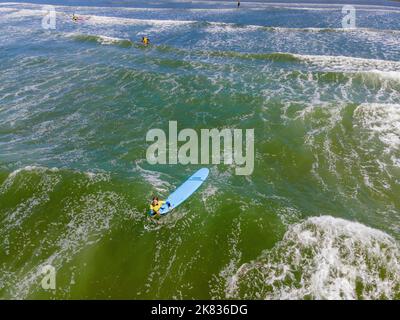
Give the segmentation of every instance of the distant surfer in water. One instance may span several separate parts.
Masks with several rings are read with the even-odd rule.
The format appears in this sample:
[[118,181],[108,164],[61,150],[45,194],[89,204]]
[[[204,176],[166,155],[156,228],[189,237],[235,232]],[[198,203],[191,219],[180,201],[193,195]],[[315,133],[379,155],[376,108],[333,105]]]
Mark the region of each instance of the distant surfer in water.
[[141,42],[146,46],[150,44],[150,40],[147,36],[143,36],[145,37],[142,37],[142,41]]
[[239,9],[240,5],[240,0],[238,0],[237,6]]
[[79,17],[74,14],[73,13],[72,20],[75,22],[82,21],[83,19]]

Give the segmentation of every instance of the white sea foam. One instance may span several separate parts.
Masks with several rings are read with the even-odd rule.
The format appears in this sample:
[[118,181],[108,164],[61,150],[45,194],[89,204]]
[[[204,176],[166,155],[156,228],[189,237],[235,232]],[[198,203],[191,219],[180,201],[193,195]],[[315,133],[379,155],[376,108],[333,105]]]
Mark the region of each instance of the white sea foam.
[[[183,25],[191,24],[197,21],[185,20],[172,20],[164,19],[166,20],[156,19],[139,19],[119,17],[87,14],[80,14],[79,17],[84,20],[84,24],[119,25],[142,25],[163,28],[173,27]],[[6,13],[3,17],[4,19],[11,18],[20,18],[32,16],[43,16],[45,12],[42,8],[36,9],[20,9],[16,10],[12,8],[0,8],[0,9],[6,12],[10,10],[10,13]],[[64,16],[70,20],[70,15],[59,11],[60,16]]]
[[119,38],[115,37],[112,37],[102,35],[98,36],[100,44],[114,44],[124,40],[124,39]]
[[354,116],[358,122],[358,125],[369,131],[381,141],[386,147],[386,152],[389,153],[400,149],[400,105],[395,104],[373,103],[364,103],[357,107],[354,112]]
[[11,8],[4,8],[0,7],[0,12],[12,12],[16,10],[17,9]]
[[[342,9],[343,5],[334,3],[330,4],[303,3],[273,2],[272,3],[256,1],[246,1],[246,10],[264,10],[269,8],[273,8],[297,10],[322,11],[337,11]],[[372,5],[354,4],[355,8],[360,11],[390,13],[400,13],[400,8],[395,6],[383,5]],[[220,8],[189,8],[185,10],[194,11],[237,11],[236,7],[232,8],[230,3],[226,1],[206,1],[193,1],[193,3],[210,4],[208,5],[214,6],[217,4],[224,4],[230,7]],[[150,10],[154,11],[171,10],[168,8],[141,8],[119,7],[112,7],[115,9],[130,11],[143,10]],[[27,2],[5,2],[0,4],[0,6],[12,5],[13,6],[40,6]],[[95,10],[104,9],[104,7],[98,7],[78,6],[79,9],[88,8]],[[68,6],[57,6],[57,8],[68,8]],[[187,2],[185,1],[180,1],[174,0],[177,2]]]
[[[245,2],[246,10],[251,9],[266,9],[270,8],[285,9],[295,10],[312,11],[341,11],[343,7],[343,4],[336,4],[334,3],[330,4],[326,3],[322,4],[310,3],[303,3],[273,2],[269,3],[267,2],[253,1]],[[395,6],[381,5],[362,5],[354,4],[354,7],[359,11],[371,12],[394,13],[400,13],[400,8]],[[228,3],[224,1],[196,1],[193,3],[199,2],[205,4],[215,5],[219,3]],[[217,10],[222,10],[220,9],[214,9]]]
[[373,70],[369,73],[375,74],[379,77],[385,79],[397,81],[400,81],[400,72],[398,71],[387,71]]
[[138,172],[142,178],[158,191],[163,192],[164,192],[168,191],[171,187],[170,183],[162,179],[162,173],[156,171],[146,170],[139,166],[139,163],[136,163],[136,166],[134,170]]
[[292,27],[279,27],[273,26],[255,25],[249,24],[243,25],[239,25],[235,23],[213,22],[208,22],[207,31],[211,33],[231,33],[258,31],[265,31],[281,33],[303,32],[312,33],[352,33],[357,36],[374,35],[380,34],[384,35],[391,34],[400,34],[400,30],[375,29],[373,28],[332,28],[306,27],[302,28]]
[[22,18],[34,16],[42,16],[44,15],[44,11],[42,10],[22,9],[20,10],[15,10],[12,12],[8,13],[1,18],[6,19]]
[[322,67],[328,68],[329,70],[336,71],[346,71],[351,72],[355,71],[364,72],[368,71],[373,72],[388,72],[391,76],[391,77],[400,75],[400,62],[396,61],[373,59],[369,59],[345,56],[337,56],[315,55],[310,55],[292,54],[297,58],[302,61]]
[[328,216],[309,218],[301,223],[290,226],[282,241],[269,251],[265,251],[256,261],[242,265],[232,277],[226,294],[233,297],[267,299],[302,299],[306,298],[321,299],[376,299],[385,298],[392,299],[400,295],[400,255],[399,246],[393,238],[382,231],[370,228],[362,224]]
[[176,26],[190,24],[194,23],[196,21],[167,20],[145,19],[122,18],[122,17],[101,16],[93,15],[79,15],[84,18],[86,23],[101,24],[111,24],[118,25],[116,24],[129,25],[142,25],[163,26],[167,27]]
[[[106,45],[119,43],[123,41],[130,41],[129,39],[125,39],[116,37],[113,37],[105,35],[94,35],[92,36],[98,40],[96,41],[100,43]],[[93,35],[87,35],[80,33],[72,32],[74,33],[66,33],[64,34],[67,38],[71,38],[84,37],[86,36],[89,37]]]

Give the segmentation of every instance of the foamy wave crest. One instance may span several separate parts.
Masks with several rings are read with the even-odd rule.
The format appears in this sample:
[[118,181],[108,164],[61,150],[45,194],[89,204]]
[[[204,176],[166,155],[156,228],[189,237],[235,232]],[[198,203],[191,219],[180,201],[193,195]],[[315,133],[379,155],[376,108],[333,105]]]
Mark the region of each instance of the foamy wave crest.
[[155,171],[148,170],[141,168],[139,164],[137,161],[135,171],[138,172],[141,177],[154,188],[158,191],[161,192],[167,192],[167,190],[171,188],[171,184],[168,182],[162,179],[163,175],[162,173]]
[[7,10],[8,9],[9,8],[2,8],[2,11],[6,11],[5,10],[9,11],[11,13],[8,13],[1,18],[5,19],[9,19],[22,18],[36,16],[43,16],[44,11],[42,10],[23,9],[19,10]]
[[74,33],[65,34],[67,38],[71,38],[79,41],[88,42],[96,42],[105,45],[119,45],[128,47],[133,45],[133,42],[128,39],[124,39],[116,37],[112,37],[104,35],[96,35],[84,34]]
[[12,12],[16,10],[12,8],[1,8],[0,6],[0,12]]
[[371,138],[376,137],[385,145],[385,153],[390,154],[397,152],[400,148],[400,105],[394,104],[366,103],[358,106],[354,112],[354,116],[357,121],[357,125],[367,130],[371,133]]
[[399,246],[393,238],[384,232],[370,228],[362,224],[328,216],[310,218],[301,223],[291,226],[280,243],[270,251],[265,251],[256,261],[242,265],[230,280],[230,284],[226,293],[228,297],[258,299],[400,299],[400,253]]
[[395,61],[372,59],[368,59],[342,56],[306,55],[293,54],[293,56],[306,63],[320,67],[321,67],[328,71],[362,72],[370,72],[391,78],[400,79],[400,62]]
[[268,32],[285,33],[289,33],[293,32],[300,33],[304,32],[305,33],[353,33],[357,35],[361,33],[364,35],[367,34],[382,34],[380,33],[389,34],[400,34],[400,30],[377,29],[371,28],[329,28],[307,27],[303,28],[289,27],[277,27],[273,26],[253,25],[243,25],[235,23],[211,22],[202,23],[207,27],[205,31],[212,33],[233,33],[251,31],[259,30],[263,30]]
[[184,20],[167,20],[145,19],[147,20],[141,19],[126,18],[118,17],[103,16],[91,15],[81,15],[82,18],[84,18],[86,23],[102,24],[125,25],[141,25],[162,26],[167,27],[191,24],[196,21]]

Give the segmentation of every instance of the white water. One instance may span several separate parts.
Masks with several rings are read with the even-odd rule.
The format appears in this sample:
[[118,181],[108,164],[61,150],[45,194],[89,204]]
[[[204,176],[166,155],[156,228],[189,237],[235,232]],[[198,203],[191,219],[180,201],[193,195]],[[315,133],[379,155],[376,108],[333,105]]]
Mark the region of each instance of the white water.
[[[399,247],[393,238],[381,231],[370,228],[362,224],[328,216],[310,217],[301,223],[290,226],[282,241],[275,246],[271,251],[266,251],[255,261],[242,265],[231,278],[227,294],[234,297],[266,299],[302,299],[306,298],[323,299],[376,299],[385,298],[389,299],[398,298],[400,293],[400,254]],[[241,288],[252,289],[241,294]]]

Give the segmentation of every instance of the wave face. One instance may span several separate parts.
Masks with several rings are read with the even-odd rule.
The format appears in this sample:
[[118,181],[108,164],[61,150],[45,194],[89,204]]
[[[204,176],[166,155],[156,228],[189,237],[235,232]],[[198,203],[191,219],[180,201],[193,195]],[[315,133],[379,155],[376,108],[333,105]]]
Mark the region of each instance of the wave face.
[[[400,182],[400,7],[384,6],[380,3],[357,3],[357,29],[341,29],[342,7],[327,3],[307,4],[243,2],[240,11],[228,1],[143,1],[111,3],[107,0],[88,2],[56,2],[57,21],[55,30],[42,30],[43,6],[35,3],[0,2],[0,298],[78,299],[87,298],[169,299],[216,298],[293,299],[399,299]],[[208,182],[184,205],[158,225],[147,222],[148,200],[157,193],[163,199],[199,166],[149,165],[146,161],[146,134],[150,128],[168,129],[168,120],[177,120],[179,129],[230,128],[254,128],[256,140],[254,174],[246,177],[235,176],[235,165],[211,165]],[[41,289],[41,267],[52,264],[57,269],[57,291],[51,292]],[[139,41],[144,34],[150,37],[151,45],[144,48]],[[81,17],[77,23],[72,21],[72,13]]]

